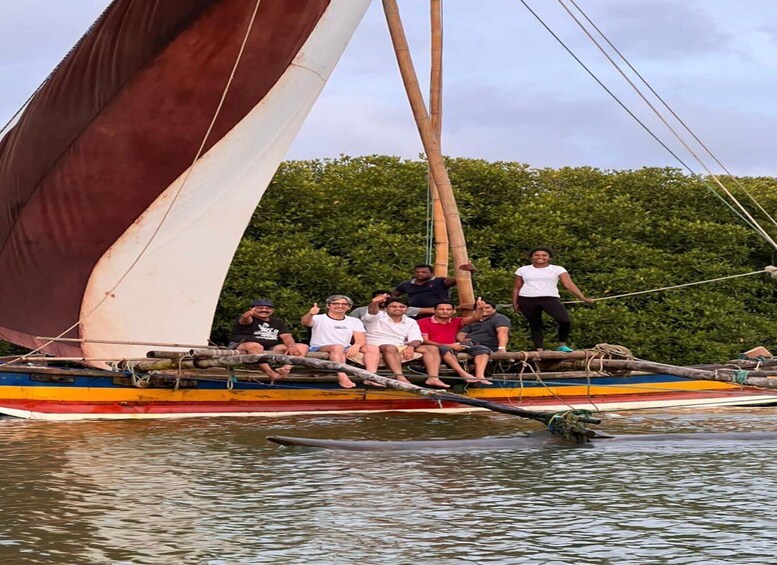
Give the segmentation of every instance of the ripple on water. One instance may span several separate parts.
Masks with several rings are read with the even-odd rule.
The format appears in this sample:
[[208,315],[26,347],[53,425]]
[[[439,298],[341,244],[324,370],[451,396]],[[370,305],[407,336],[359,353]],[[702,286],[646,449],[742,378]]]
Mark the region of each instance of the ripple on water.
[[[777,442],[709,439],[702,441],[611,442],[585,447],[539,445],[488,451],[347,452],[281,448],[265,442],[267,434],[366,439],[456,439],[509,436],[538,429],[536,424],[501,415],[437,416],[397,414],[264,419],[205,419],[175,421],[51,423],[0,420],[0,491],[3,503],[0,519],[0,559],[5,563],[354,563],[565,563],[666,562],[679,563],[770,562],[777,532]],[[606,419],[600,428],[618,434],[710,432],[777,431],[777,413],[772,409],[630,414]]]

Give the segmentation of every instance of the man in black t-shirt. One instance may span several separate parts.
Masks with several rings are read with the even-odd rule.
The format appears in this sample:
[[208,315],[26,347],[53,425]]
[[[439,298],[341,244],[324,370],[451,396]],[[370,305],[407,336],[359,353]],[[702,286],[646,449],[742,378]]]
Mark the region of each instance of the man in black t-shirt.
[[[433,272],[433,266],[426,264],[419,264],[414,267],[413,278],[399,284],[391,294],[396,297],[407,293],[409,306],[421,308],[434,308],[438,303],[449,301],[449,288],[456,285],[456,279],[448,277],[434,277]],[[470,262],[459,267],[460,270],[474,272],[475,268]]]
[[[259,354],[265,351],[271,351],[296,356],[305,356],[309,350],[307,345],[296,343],[284,320],[272,317],[274,310],[274,305],[271,300],[261,299],[251,303],[250,308],[235,321],[231,334],[229,347],[248,354]],[[272,379],[281,378],[290,372],[292,366],[286,365],[275,371],[267,364],[259,364],[260,369]]]

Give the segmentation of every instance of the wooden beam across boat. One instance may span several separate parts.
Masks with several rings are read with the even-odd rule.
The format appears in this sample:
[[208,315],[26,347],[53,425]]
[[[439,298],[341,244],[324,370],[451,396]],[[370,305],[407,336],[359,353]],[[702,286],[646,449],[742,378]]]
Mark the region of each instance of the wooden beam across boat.
[[539,412],[461,395],[446,391],[421,387],[378,375],[357,367],[320,359],[274,354],[258,354],[185,360],[159,359],[151,359],[136,361],[124,366],[125,370],[146,371],[176,368],[198,368],[221,367],[230,368],[238,365],[269,364],[302,366],[332,372],[344,372],[350,377],[377,384],[387,388],[411,393],[442,402],[451,402],[476,407],[529,419],[545,424],[552,433],[567,440],[577,443],[585,442],[592,432],[585,427],[590,423],[600,423],[600,420],[580,411],[572,410],[561,412]]
[[[362,379],[372,374],[358,368],[312,357],[298,357],[270,354],[259,355],[234,355],[214,358],[156,359],[133,360],[130,365],[124,365],[140,372],[159,370],[184,369],[225,368],[262,363],[288,364],[312,368],[346,372]],[[640,371],[650,373],[666,374],[694,379],[725,382],[762,388],[777,388],[777,370],[749,370],[742,368],[722,368],[713,370],[679,366],[636,359],[629,360],[619,359],[596,358],[592,363],[592,369]],[[557,359],[592,359],[590,351],[583,350],[569,353],[545,351],[539,352],[500,352],[492,355],[492,359],[534,360]]]

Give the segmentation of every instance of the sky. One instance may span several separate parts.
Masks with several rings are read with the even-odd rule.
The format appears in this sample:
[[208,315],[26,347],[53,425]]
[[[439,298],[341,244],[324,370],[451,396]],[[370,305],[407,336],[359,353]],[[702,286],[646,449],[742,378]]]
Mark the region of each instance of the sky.
[[[680,166],[574,61],[518,0],[443,0],[445,32],[443,148],[446,155],[528,163],[534,167],[591,166],[606,169],[632,169],[644,166]],[[775,132],[777,127],[777,4],[774,0],[575,0],[587,14],[733,174],[777,176]],[[293,160],[382,153],[416,159],[422,148],[397,69],[380,1],[374,1],[286,157]],[[109,2],[105,0],[1,0],[0,5],[0,123],[5,124]],[[614,93],[696,172],[704,171],[673,138],[564,11],[558,0],[525,0]],[[427,0],[398,0],[422,86],[427,89],[429,68],[429,21]],[[721,169],[707,158],[708,165],[715,173]]]

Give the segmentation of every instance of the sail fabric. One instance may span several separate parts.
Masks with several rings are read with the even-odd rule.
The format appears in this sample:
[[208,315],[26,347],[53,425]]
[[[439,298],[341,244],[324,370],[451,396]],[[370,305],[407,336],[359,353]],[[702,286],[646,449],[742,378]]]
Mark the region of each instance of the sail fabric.
[[[262,0],[238,69],[201,156],[189,171],[224,91],[257,0],[116,0],[59,66],[0,144],[0,338],[29,347],[41,345],[34,336],[55,336],[82,319],[69,337],[97,340],[205,344],[221,287],[238,242],[269,181],[362,17],[370,0]],[[46,349],[57,354],[96,357],[141,356],[149,347],[89,343],[73,344],[57,342]]]

